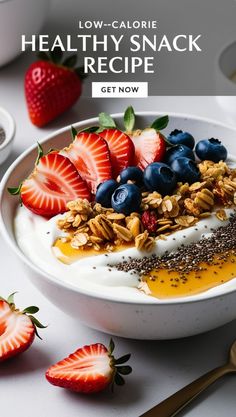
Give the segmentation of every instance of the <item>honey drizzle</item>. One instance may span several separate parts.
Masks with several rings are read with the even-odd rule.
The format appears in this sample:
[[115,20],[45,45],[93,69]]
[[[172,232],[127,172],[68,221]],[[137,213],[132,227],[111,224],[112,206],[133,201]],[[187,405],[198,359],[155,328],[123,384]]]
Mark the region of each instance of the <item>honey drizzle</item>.
[[211,264],[203,263],[199,263],[200,270],[196,271],[191,271],[183,275],[176,271],[172,271],[165,269],[153,270],[147,275],[142,276],[142,281],[146,283],[144,290],[146,287],[146,292],[155,297],[160,298],[184,297],[200,293],[214,287],[224,283],[236,277],[236,255],[232,252],[226,257],[217,254]]

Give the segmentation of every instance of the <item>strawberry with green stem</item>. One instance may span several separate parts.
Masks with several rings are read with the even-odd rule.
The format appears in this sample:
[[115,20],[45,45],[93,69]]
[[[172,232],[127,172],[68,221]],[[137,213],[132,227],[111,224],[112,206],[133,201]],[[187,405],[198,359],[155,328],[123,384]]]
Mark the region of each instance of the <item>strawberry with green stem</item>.
[[[125,133],[118,129],[114,120],[109,114],[103,112],[99,114],[99,121],[100,127],[95,131],[107,140],[111,155],[112,160],[115,161],[115,170],[116,174],[125,168],[132,165],[137,166],[143,170],[151,163],[155,162],[162,161],[164,157],[166,149],[166,138],[159,132],[168,125],[169,120],[168,116],[163,116],[158,118],[148,127],[142,130],[139,129],[135,130],[135,115],[133,107],[129,106],[125,111],[124,116],[124,121]],[[120,135],[120,145],[117,140],[117,139]]]
[[30,306],[20,311],[16,306],[14,300],[15,292],[6,299],[0,297],[0,361],[4,361],[23,352],[29,348],[33,342],[36,334],[41,339],[36,328],[43,328],[48,327],[41,324],[33,315],[39,311],[39,308],[35,306]]
[[8,188],[8,191],[13,195],[20,194],[21,200],[25,207],[35,213],[46,217],[50,217],[63,212],[67,210],[66,206],[67,202],[80,198],[90,200],[91,195],[86,184],[81,177],[72,162],[66,157],[60,154],[56,151],[51,151],[44,155],[42,148],[38,143],[38,154],[33,172],[31,173],[29,177],[22,182],[18,188]]
[[132,368],[128,365],[124,365],[130,358],[130,354],[125,355],[117,359],[114,358],[113,353],[115,347],[112,338],[108,349],[103,344],[99,343],[88,345],[78,349],[72,354],[52,366],[47,370],[45,375],[47,379],[51,384],[74,391],[89,394],[95,393],[103,390],[110,385],[113,389],[114,384],[120,385],[124,385],[125,381],[122,375],[127,375],[132,372]]

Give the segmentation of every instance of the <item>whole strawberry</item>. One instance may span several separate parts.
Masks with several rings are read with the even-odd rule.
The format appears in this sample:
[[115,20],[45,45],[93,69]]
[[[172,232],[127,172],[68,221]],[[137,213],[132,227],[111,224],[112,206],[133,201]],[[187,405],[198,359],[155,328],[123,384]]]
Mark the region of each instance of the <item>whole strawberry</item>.
[[40,60],[36,61],[35,63],[31,64],[25,75],[25,95],[30,119],[35,126],[42,127],[67,110],[77,101],[81,94],[82,88],[82,80],[84,77],[83,68],[74,68],[77,59],[75,54],[62,62],[62,52],[58,49],[54,49],[54,52],[49,56],[45,53],[40,53]]
[[14,301],[14,292],[6,299],[0,297],[0,361],[3,361],[19,354],[28,349],[33,342],[36,334],[40,339],[36,328],[45,328],[32,314],[36,313],[40,310],[35,306],[30,306],[21,311],[16,308]]

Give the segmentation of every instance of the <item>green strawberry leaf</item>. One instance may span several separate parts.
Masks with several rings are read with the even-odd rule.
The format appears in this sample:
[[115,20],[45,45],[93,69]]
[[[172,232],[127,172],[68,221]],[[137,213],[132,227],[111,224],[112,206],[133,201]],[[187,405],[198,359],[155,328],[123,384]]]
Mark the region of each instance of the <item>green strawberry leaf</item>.
[[77,62],[77,55],[75,54],[73,55],[72,55],[68,57],[63,61],[62,65],[69,68],[74,68]]
[[42,340],[42,339],[39,334],[37,330],[37,328],[47,328],[47,326],[45,326],[41,323],[40,323],[38,319],[37,319],[33,316],[29,314],[28,316],[31,320],[34,326],[36,336],[40,339]]
[[37,313],[39,310],[39,308],[35,306],[30,306],[26,308],[22,311],[22,313],[33,314]]
[[115,363],[116,365],[125,363],[126,362],[130,359],[131,355],[132,354],[127,354],[115,360]]
[[126,131],[128,132],[132,132],[134,128],[135,122],[135,115],[134,110],[132,106],[130,106],[125,110],[124,117],[124,126]]
[[29,315],[28,316],[36,327],[39,328],[47,328],[47,326],[45,326],[39,322],[39,320],[34,317],[35,316]]
[[74,140],[77,134],[77,130],[72,126],[71,127],[71,132],[72,142]]
[[46,52],[40,51],[37,53],[37,58],[40,60],[46,61],[50,61],[50,57],[49,56]]
[[75,71],[76,73],[82,81],[87,77],[88,77],[88,73],[87,75],[84,71],[84,66],[79,67],[75,68]]
[[8,192],[12,195],[19,195],[21,191],[22,183],[22,181],[18,187],[9,187],[7,188]]
[[79,131],[81,132],[79,133],[83,132],[94,133],[98,131],[99,130],[99,126],[92,126],[85,128]]
[[99,123],[101,127],[106,128],[116,128],[116,126],[115,122],[110,115],[104,112],[101,112],[99,115]]
[[115,346],[113,339],[111,337],[109,344],[109,348],[108,349],[110,354],[112,354],[114,350]]
[[39,142],[37,142],[38,155],[37,156],[36,160],[35,165],[39,165],[38,164],[40,160],[44,155],[43,149]]
[[116,373],[115,376],[114,380],[117,385],[121,386],[125,384],[125,381],[123,377],[118,373]]
[[166,128],[169,122],[169,118],[168,115],[166,115],[158,118],[152,123],[151,128],[153,128],[157,131],[158,131],[162,130]]
[[63,53],[60,47],[55,47],[53,51],[50,52],[50,57],[53,63],[58,64],[60,63],[63,55]]
[[15,304],[14,301],[14,297],[16,293],[17,295],[17,291],[15,292],[14,292],[8,296],[7,301],[7,302],[9,305],[14,304]]
[[132,371],[132,370],[131,366],[120,366],[116,367],[117,372],[123,375],[129,375]]

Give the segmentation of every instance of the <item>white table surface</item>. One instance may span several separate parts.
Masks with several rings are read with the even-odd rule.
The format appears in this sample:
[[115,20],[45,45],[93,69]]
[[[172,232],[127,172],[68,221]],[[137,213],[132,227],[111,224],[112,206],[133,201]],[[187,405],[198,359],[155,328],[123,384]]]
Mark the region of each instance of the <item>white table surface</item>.
[[[0,365],[0,405],[1,415],[24,417],[47,417],[51,416],[64,417],[92,416],[101,417],[126,417],[137,416],[202,374],[224,362],[229,346],[236,336],[236,321],[206,334],[186,339],[170,341],[139,341],[120,339],[114,336],[118,355],[132,352],[132,358],[130,362],[133,367],[133,373],[127,377],[127,383],[124,387],[116,389],[113,395],[106,391],[94,397],[77,395],[49,385],[43,375],[48,366],[83,345],[96,342],[109,343],[109,336],[85,327],[77,321],[70,318],[55,307],[34,288],[25,276],[24,270],[16,257],[0,236],[1,283],[0,294],[5,297],[13,291],[20,291],[15,300],[22,307],[33,304],[40,306],[39,318],[49,325],[47,329],[40,331],[44,341],[36,340],[30,350],[22,356]],[[55,129],[82,119],[96,115],[100,111],[115,112],[122,111],[130,102],[126,100],[97,99],[93,100],[86,98],[81,99],[72,110],[44,129],[37,129],[29,121],[24,101],[23,86],[23,74],[31,57],[26,57],[0,70],[0,105],[10,111],[16,120],[17,128],[13,153],[7,162],[0,169],[0,177],[17,155],[30,145]],[[227,123],[227,119],[213,97],[151,97],[132,101],[136,110],[158,110],[166,112],[175,111],[209,117]],[[181,414],[191,417],[220,417],[224,415],[231,417],[236,416],[236,378],[229,376],[211,388]]]

